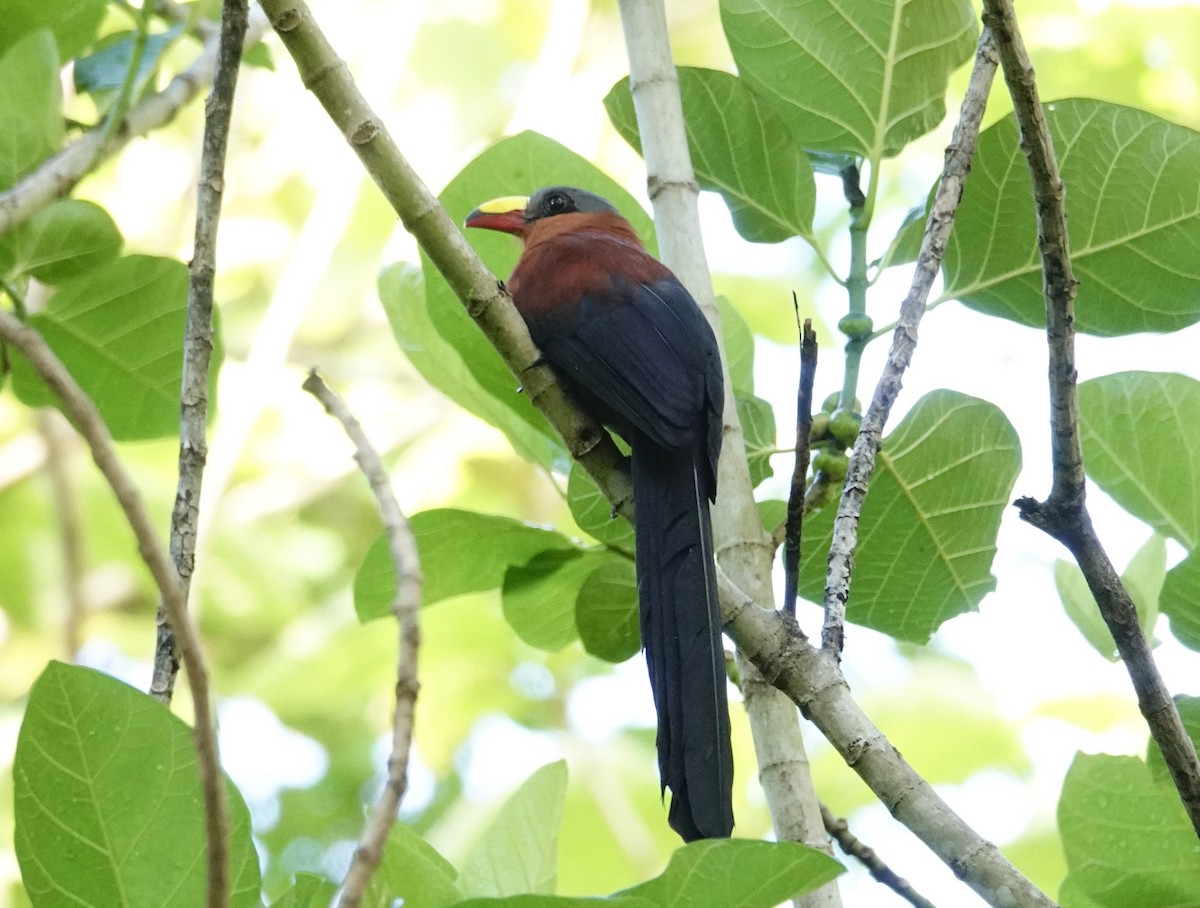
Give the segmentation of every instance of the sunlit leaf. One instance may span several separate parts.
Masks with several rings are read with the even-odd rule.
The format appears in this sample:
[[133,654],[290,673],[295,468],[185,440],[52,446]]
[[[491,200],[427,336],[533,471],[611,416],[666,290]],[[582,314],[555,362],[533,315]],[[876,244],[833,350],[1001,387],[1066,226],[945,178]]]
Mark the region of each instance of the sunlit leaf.
[[[478,156],[452,180],[439,197],[452,219],[461,224],[469,212],[483,202],[502,195],[527,195],[546,184],[574,185],[602,195],[615,205],[631,222],[652,249],[653,231],[649,218],[627,192],[588,161],[554,141],[532,132],[526,132],[502,140]],[[482,389],[510,408],[517,416],[551,439],[557,438],[544,418],[517,389],[517,381],[431,262],[422,256],[429,319],[438,333],[454,349]],[[487,230],[467,230],[468,240],[499,279],[507,279],[520,251],[520,243],[512,237]],[[565,453],[557,464],[544,464],[566,470]]]
[[[61,90],[58,71],[60,63],[50,32],[36,31],[8,48],[0,60],[0,190],[5,189],[58,149],[64,134]],[[0,20],[8,23],[13,12],[7,5]],[[0,47],[6,46],[0,36]]]
[[76,56],[94,40],[106,12],[107,0],[5,0],[3,15],[0,19],[0,53],[28,34],[39,29],[50,29],[57,44],[59,57],[65,61]]
[[610,558],[586,578],[579,590],[575,606],[575,618],[579,636],[586,650],[593,655],[610,662],[623,662],[637,653],[640,647],[640,639],[637,582],[634,562],[625,558]]
[[469,899],[458,904],[454,908],[587,908],[592,905],[598,908],[656,908],[655,903],[644,899],[631,896],[612,896],[580,897],[528,894],[522,894],[499,898],[487,898]]
[[[1078,330],[1107,336],[1146,331],[1172,331],[1200,321],[1200,195],[1187,190],[1200,168],[1200,133],[1142,111],[1093,100],[1071,99],[1047,104],[1046,115],[1066,189],[1067,220],[1074,274],[1079,282],[1074,319]],[[945,256],[943,298],[954,298],[977,310],[1032,326],[1043,326],[1045,306],[1031,179],[1012,115],[983,131]]]
[[[422,605],[431,605],[446,598],[500,587],[510,566],[524,564],[541,552],[548,550],[575,550],[575,544],[557,532],[532,526],[510,518],[454,509],[433,509],[412,515],[410,527],[417,541],[423,579]],[[370,548],[354,579],[355,608],[360,621],[365,622],[389,614],[395,590],[395,575],[386,537],[381,536]]]
[[11,269],[17,272],[26,272],[44,283],[58,284],[78,278],[114,259],[120,251],[123,239],[111,216],[100,206],[86,200],[60,199],[37,212],[16,230],[0,239],[0,244],[11,249]]
[[[504,432],[518,454],[533,462],[548,466],[559,464],[567,457],[561,441],[544,423],[531,422],[513,409],[512,402],[497,396],[482,386],[457,349],[442,338],[427,309],[423,275],[421,270],[405,263],[398,263],[384,269],[379,276],[378,291],[398,345],[423,378],[461,407]],[[507,389],[512,396],[515,386],[513,381]]]
[[[1191,739],[1194,745],[1200,745],[1200,697],[1183,695],[1173,697],[1186,733]],[[1161,750],[1152,739],[1147,742],[1146,755],[1146,762],[1155,781],[1170,790],[1175,786]]]
[[1175,908],[1193,903],[1200,888],[1200,863],[1196,856],[1196,836],[1174,790],[1156,784],[1145,762],[1135,757],[1077,754],[1065,778],[1058,806],[1058,824],[1069,869],[1068,880],[1103,908]]
[[[703,189],[719,192],[726,201],[739,234],[751,242],[774,243],[796,236],[811,237],[816,194],[812,169],[808,157],[771,106],[752,92],[737,76],[717,70],[683,67],[678,70],[685,125],[693,168]],[[616,84],[604,101],[612,124],[631,145],[642,150],[627,77]]]
[[1200,543],[1200,462],[1194,453],[1200,450],[1200,381],[1178,374],[1147,372],[1122,372],[1086,381],[1079,385],[1080,425],[1085,469],[1092,480],[1133,515],[1192,550]]
[[544,765],[521,785],[507,801],[470,853],[462,862],[458,883],[465,897],[501,897],[527,893],[551,895],[556,887],[558,840],[567,781],[567,767],[564,760]]
[[271,908],[327,908],[335,896],[337,887],[330,881],[316,874],[300,872],[296,874],[293,886],[271,904]]
[[[51,662],[32,688],[18,739],[14,768],[16,828],[15,847],[25,886],[34,908],[70,905],[143,905],[202,904],[206,888],[205,819],[192,730],[155,699],[95,670]],[[252,842],[248,809],[235,788],[227,783],[231,824],[232,904],[241,908],[260,907],[258,857]]]
[[1200,651],[1200,549],[1195,549],[1185,559],[1168,571],[1164,580],[1160,600],[1160,609],[1169,619],[1172,634],[1182,643],[1193,650]]
[[501,602],[505,618],[521,639],[532,646],[551,651],[556,651],[577,638],[575,603],[584,580],[603,564],[615,557],[600,550],[555,549],[541,552],[525,563],[510,566],[505,574],[501,590]]
[[611,502],[604,496],[586,471],[577,463],[573,463],[568,477],[567,500],[573,516],[580,528],[602,543],[623,548],[629,551],[634,551],[634,535],[632,525],[623,518],[614,516]]
[[[1018,437],[1003,413],[991,403],[945,389],[925,395],[884,441],[863,507],[847,619],[912,642],[924,642],[947,619],[974,608],[996,585],[991,569],[1002,510],[1006,509],[1021,461]],[[830,506],[805,521],[800,591],[807,600],[822,602],[835,507]]]
[[777,447],[776,429],[773,411],[769,403],[755,396],[744,397],[739,396],[736,401],[739,417],[742,424],[752,486],[756,486],[765,479],[774,474],[770,459]]
[[[119,258],[77,280],[64,282],[43,311],[30,316],[29,323],[38,329],[100,411],[115,439],[138,440],[174,435],[178,432],[183,340],[186,320],[188,269],[173,259],[135,255]],[[18,356],[13,359],[13,386],[21,400],[32,407],[58,403],[26,361]],[[210,393],[212,399],[220,353],[219,346],[214,356]]]
[[641,896],[664,908],[695,906],[730,908],[770,908],[831,881],[845,870],[840,863],[817,850],[792,842],[768,842],[739,839],[710,839],[691,843],[673,853],[666,869],[660,876],[627,890],[621,894]]
[[368,888],[364,901],[364,908],[392,908],[399,900],[407,908],[442,908],[457,903],[462,897],[456,881],[457,873],[449,862],[405,823],[396,822],[390,830],[381,863]]
[[722,23],[741,77],[759,96],[770,101],[804,148],[866,156],[870,161],[896,153],[907,143],[931,130],[945,115],[944,97],[950,73],[971,56],[979,28],[973,6],[964,0],[858,0],[851,6],[831,0],[721,0]]

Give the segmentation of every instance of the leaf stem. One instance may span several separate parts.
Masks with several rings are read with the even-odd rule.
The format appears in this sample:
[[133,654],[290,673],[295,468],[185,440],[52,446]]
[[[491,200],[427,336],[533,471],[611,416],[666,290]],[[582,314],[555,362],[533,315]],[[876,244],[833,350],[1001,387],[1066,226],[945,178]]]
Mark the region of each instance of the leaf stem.
[[108,112],[101,128],[99,143],[101,147],[105,147],[114,135],[118,127],[124,120],[134,94],[147,42],[150,18],[149,11],[151,0],[145,0],[140,8],[125,5],[128,12],[134,17],[135,27],[129,63],[119,92]]

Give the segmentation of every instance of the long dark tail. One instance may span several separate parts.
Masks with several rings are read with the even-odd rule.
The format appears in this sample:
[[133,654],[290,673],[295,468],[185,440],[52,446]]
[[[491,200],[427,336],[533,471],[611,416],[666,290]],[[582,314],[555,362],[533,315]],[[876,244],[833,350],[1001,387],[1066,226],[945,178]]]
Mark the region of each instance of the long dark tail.
[[661,784],[672,789],[669,824],[685,840],[730,836],[733,824],[731,796],[733,776],[724,656],[714,568],[706,469],[699,453],[663,449],[643,438],[633,440],[632,466],[636,516],[636,551],[641,633],[658,717],[657,746]]

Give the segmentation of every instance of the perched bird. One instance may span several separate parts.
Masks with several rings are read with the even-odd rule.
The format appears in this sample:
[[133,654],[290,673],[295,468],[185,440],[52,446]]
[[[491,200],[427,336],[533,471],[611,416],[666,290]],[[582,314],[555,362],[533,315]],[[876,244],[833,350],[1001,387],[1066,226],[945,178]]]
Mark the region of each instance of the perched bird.
[[694,300],[670,270],[647,253],[631,224],[600,196],[575,188],[558,186],[539,189],[531,198],[507,197],[485,203],[468,215],[465,225],[516,234],[525,248],[506,286],[545,359],[585,409],[622,436],[631,446],[640,627],[658,719],[657,746],[661,784],[672,791],[669,822],[685,841],[730,835],[732,828],[732,770],[722,630],[717,601],[709,505],[715,499],[717,463],[722,440],[723,380],[716,337]]

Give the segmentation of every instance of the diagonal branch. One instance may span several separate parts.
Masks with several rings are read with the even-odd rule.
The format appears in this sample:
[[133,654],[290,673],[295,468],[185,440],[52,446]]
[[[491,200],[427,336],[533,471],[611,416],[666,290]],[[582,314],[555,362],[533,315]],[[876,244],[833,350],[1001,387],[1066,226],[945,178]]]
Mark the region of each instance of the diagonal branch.
[[398,661],[392,747],[388,762],[387,780],[367,823],[342,885],[338,908],[356,908],[362,903],[368,883],[383,857],[385,843],[407,786],[407,772],[413,737],[415,704],[419,689],[417,663],[420,641],[419,618],[422,582],[417,546],[409,525],[395,497],[380,457],[370,443],[358,421],[343,402],[312,370],[303,385],[343,426],[356,448],[355,456],[375,495],[389,541],[390,552],[397,579],[392,608],[399,625]]
[[1064,544],[1077,561],[1130,676],[1141,711],[1162,754],[1194,828],[1200,836],[1200,761],[1155,663],[1133,603],[1094,530],[1086,504],[1086,484],[1081,447],[1075,361],[1074,297],[1078,284],[1072,272],[1064,200],[1065,193],[1049,130],[1039,99],[1033,68],[1017,26],[1011,0],[984,0],[984,19],[994,32],[1032,178],[1038,220],[1047,320],[1053,481],[1049,497],[1042,503],[1026,496],[1015,503],[1022,518]]
[[[188,68],[177,74],[163,90],[149,95],[132,107],[115,126],[109,139],[105,140],[106,124],[102,123],[86,132],[74,142],[0,194],[0,235],[18,226],[55,199],[65,196],[86,176],[132,140],[172,121],[182,108],[212,82],[217,63],[218,36],[214,34],[204,45],[200,53]],[[265,17],[256,9],[251,16],[245,40],[247,47],[257,43],[268,28]]]
[[[547,369],[538,368],[536,354],[523,321],[494,277],[486,269],[396,147],[315,24],[308,9],[295,0],[266,0],[262,3],[306,83],[342,131],[404,223],[443,273],[473,318],[533,396],[534,401],[623,515],[632,513],[627,480],[619,467],[619,454],[608,437],[567,399]],[[781,612],[762,608],[719,569],[718,576],[725,628],[745,655],[810,718],[889,809],[991,905],[1052,908],[1053,903],[948,807],[863,713],[854,700],[834,658],[807,643],[794,622]]]
[[910,289],[901,306],[888,356],[849,459],[846,478],[835,520],[827,570],[824,599],[825,617],[822,635],[822,647],[839,659],[842,650],[845,615],[862,506],[879,449],[883,429],[902,386],[902,380],[917,344],[917,331],[933,283],[938,274],[971,164],[987,98],[998,64],[994,40],[986,27],[980,36],[973,69],[931,208]]

